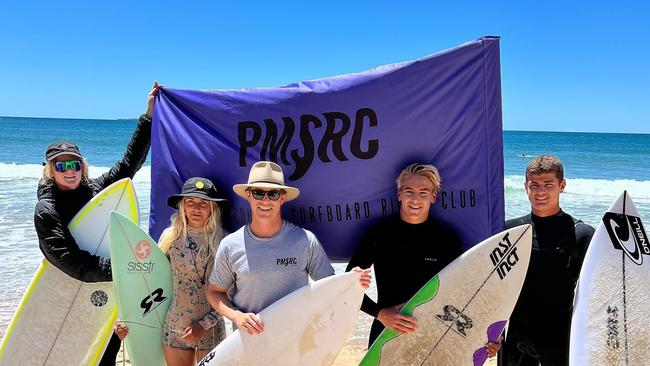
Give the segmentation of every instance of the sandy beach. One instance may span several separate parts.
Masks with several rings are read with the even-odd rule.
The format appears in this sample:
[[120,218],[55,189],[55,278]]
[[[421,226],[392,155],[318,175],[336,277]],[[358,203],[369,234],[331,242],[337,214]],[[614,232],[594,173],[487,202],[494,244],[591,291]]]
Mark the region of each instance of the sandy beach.
[[[353,333],[348,339],[342,348],[332,366],[357,366],[366,353],[367,335],[365,332],[369,329],[372,322],[372,318],[361,312],[357,321],[357,325]],[[119,353],[117,359],[116,366],[130,365],[128,358],[128,353],[122,348]],[[484,366],[497,366],[496,358],[488,359]],[[230,325],[226,325],[229,334],[231,331]]]
[[[357,345],[351,344],[346,344],[341,350],[336,360],[332,365],[335,366],[347,366],[358,365],[364,355],[366,350],[364,346]],[[118,355],[117,359],[116,366],[129,365],[131,364],[128,359],[128,354],[122,349]]]
[[[365,354],[367,348],[363,345],[360,345],[355,342],[348,341],[341,350],[338,356],[332,365],[335,366],[357,366]],[[116,366],[125,365],[130,365],[127,355],[121,351],[119,352]],[[496,359],[490,359],[484,364],[487,366],[496,366]]]
[[[353,335],[349,338],[332,365],[337,366],[347,366],[358,365],[366,352],[366,344],[367,340],[356,338],[354,334],[357,334],[360,330],[358,326]],[[128,357],[128,353],[123,346],[116,360],[116,366],[129,365],[131,364]],[[371,321],[371,318],[361,313],[359,317],[361,322],[366,323],[365,329],[369,329]],[[228,333],[231,333],[231,329],[230,324],[226,326]]]

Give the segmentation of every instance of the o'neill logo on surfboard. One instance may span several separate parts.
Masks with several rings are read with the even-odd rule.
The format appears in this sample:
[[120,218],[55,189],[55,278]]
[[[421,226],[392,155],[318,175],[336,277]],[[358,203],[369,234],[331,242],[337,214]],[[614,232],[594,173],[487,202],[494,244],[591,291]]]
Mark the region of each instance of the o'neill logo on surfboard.
[[490,255],[491,262],[494,265],[501,280],[503,280],[510,271],[518,262],[517,247],[512,244],[509,238],[509,233],[506,233],[498,245],[498,246],[494,248]]
[[639,217],[616,213],[608,212],[603,216],[603,222],[606,228],[615,249],[623,251],[628,258],[637,265],[641,265],[643,261],[642,255],[650,255],[650,246],[647,235]]

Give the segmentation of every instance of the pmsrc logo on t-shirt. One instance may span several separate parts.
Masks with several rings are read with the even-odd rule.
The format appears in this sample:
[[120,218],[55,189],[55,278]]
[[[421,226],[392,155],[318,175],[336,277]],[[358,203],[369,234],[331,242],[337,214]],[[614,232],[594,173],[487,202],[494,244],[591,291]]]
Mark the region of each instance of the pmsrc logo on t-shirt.
[[640,265],[644,262],[642,255],[650,255],[650,243],[648,243],[648,238],[641,221],[639,217],[615,213],[607,212],[603,218],[603,222],[606,228],[615,249],[623,251],[627,257],[631,259],[635,264]]
[[276,261],[276,265],[279,266],[296,266],[297,264],[297,258],[295,257],[287,257],[285,258],[277,258]]

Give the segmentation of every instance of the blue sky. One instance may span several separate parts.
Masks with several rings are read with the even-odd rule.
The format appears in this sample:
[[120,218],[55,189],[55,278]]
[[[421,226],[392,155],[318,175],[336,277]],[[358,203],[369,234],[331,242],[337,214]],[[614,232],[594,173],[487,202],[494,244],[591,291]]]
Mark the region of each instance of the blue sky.
[[504,129],[526,130],[617,132],[650,132],[650,25],[650,2],[498,2],[482,3],[456,1],[398,2],[376,1],[268,2],[212,1],[107,2],[71,1],[56,2],[4,1],[0,6],[0,115],[89,118],[133,118],[143,111],[147,93],[154,79],[171,87],[195,89],[237,88],[282,85],[292,82],[366,70],[384,64],[414,59],[487,35],[500,35]]

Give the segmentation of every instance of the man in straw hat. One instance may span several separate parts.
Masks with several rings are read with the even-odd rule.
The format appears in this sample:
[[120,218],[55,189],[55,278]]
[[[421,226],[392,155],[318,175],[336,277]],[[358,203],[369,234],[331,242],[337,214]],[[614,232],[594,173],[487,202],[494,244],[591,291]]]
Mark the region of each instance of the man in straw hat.
[[[252,222],[223,239],[217,251],[213,270],[209,279],[208,298],[212,306],[220,313],[231,320],[235,326],[251,335],[263,333],[264,325],[257,314],[265,308],[286,295],[308,284],[308,277],[317,280],[333,275],[334,271],[319,241],[313,233],[283,219],[280,206],[300,195],[299,189],[285,185],[283,171],[278,164],[267,161],[259,161],[252,166],[247,183],[234,185],[233,189],[235,193],[249,202],[251,209]],[[368,270],[362,272],[360,283],[366,289],[371,280]],[[232,301],[228,298],[227,292],[232,287]]]

